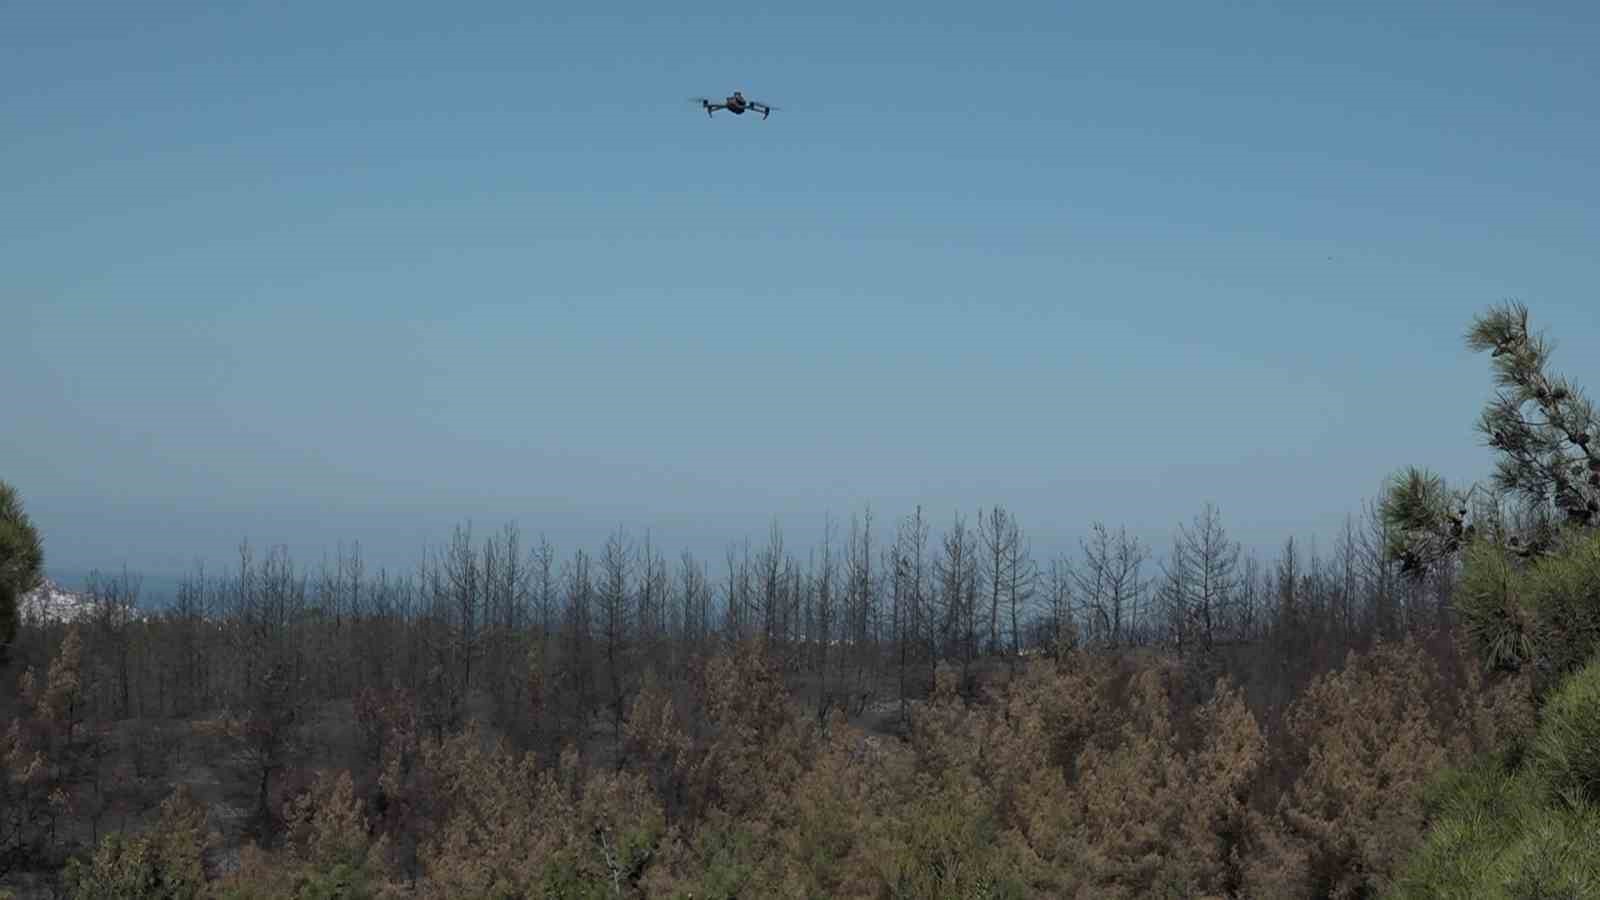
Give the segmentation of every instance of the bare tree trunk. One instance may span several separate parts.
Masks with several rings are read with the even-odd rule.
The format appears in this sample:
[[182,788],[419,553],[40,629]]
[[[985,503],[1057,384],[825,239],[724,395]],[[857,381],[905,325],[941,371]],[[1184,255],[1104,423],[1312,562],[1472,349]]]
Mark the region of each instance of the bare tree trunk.
[[1001,506],[995,505],[985,514],[979,516],[979,536],[984,555],[981,576],[986,583],[988,598],[988,619],[987,652],[992,654],[998,652],[1001,646],[999,632],[1000,599],[1003,585],[1009,580],[1006,571],[1009,547],[1006,542],[1011,533],[1009,516]]
[[817,630],[815,634],[818,683],[817,700],[817,713],[820,721],[825,720],[830,702],[828,691],[828,649],[834,633],[835,600],[834,595],[835,564],[832,553],[832,524],[830,518],[825,520],[824,538],[816,604]]
[[[620,742],[625,711],[625,692],[623,667],[627,653],[626,643],[629,637],[628,604],[629,577],[632,566],[633,551],[622,529],[617,529],[607,541],[601,556],[601,584],[600,597],[605,661],[611,690],[608,704],[612,714],[616,737]],[[618,764],[622,761],[619,753]]]

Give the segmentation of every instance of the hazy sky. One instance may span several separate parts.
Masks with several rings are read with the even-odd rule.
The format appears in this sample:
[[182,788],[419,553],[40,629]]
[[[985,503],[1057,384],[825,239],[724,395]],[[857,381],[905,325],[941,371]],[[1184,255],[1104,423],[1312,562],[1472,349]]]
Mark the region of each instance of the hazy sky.
[[[1423,462],[1460,481],[1485,476],[1492,460],[1471,429],[1491,385],[1486,361],[1460,345],[1471,315],[1504,298],[1522,298],[1561,344],[1556,367],[1600,389],[1600,115],[1600,6],[1545,3],[1539,13],[1487,3],[956,3],[614,4],[566,3],[0,3],[0,467],[42,529],[52,569],[129,566],[154,575],[226,558],[243,537],[313,563],[340,541],[361,540],[372,564],[402,566],[462,520],[488,531],[511,519],[569,551],[619,525],[710,557],[745,534],[760,544],[774,515],[802,554],[823,523],[873,505],[882,529],[921,502],[936,526],[997,501],[1015,510],[1040,554],[1070,546],[1094,519],[1125,525],[1158,544],[1210,499],[1235,537],[1256,546],[1328,534],[1398,466]],[[783,108],[769,119],[704,116],[687,98],[739,90]]]

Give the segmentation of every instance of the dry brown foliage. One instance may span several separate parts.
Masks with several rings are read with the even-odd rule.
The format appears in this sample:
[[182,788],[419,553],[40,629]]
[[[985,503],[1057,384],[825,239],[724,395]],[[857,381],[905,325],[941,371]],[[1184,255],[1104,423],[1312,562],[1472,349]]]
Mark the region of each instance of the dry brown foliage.
[[368,864],[369,852],[375,851],[372,862],[376,864],[383,858],[382,847],[374,845],[368,820],[362,804],[356,796],[354,784],[348,772],[334,774],[320,772],[313,787],[291,801],[284,817],[287,825],[286,841],[297,857],[314,866],[330,868],[341,864],[359,866]]
[[356,692],[352,705],[363,754],[368,761],[375,764],[383,759],[386,751],[395,749],[390,742],[399,741],[408,746],[414,744],[419,733],[416,698],[411,692],[401,689],[381,690],[364,686]]
[[39,720],[59,723],[65,727],[69,737],[81,718],[81,705],[83,697],[82,658],[82,642],[79,628],[73,624],[67,629],[57,653],[51,660],[44,689],[36,692],[31,671],[24,674],[21,688],[24,698],[32,697]]
[[1225,896],[1238,890],[1252,829],[1246,802],[1266,757],[1265,739],[1238,692],[1220,680],[1211,698],[1195,713],[1196,749],[1184,754],[1177,745],[1176,715],[1170,704],[1184,673],[1172,662],[1156,661],[1135,674],[1128,695],[1128,715],[1115,746],[1086,748],[1079,758],[1080,784],[1075,792],[1076,832],[1075,847],[1082,872],[1079,896]]
[[162,802],[158,821],[143,833],[130,837],[116,832],[105,837],[87,860],[71,859],[64,875],[71,896],[84,900],[112,900],[127,897],[156,897],[186,900],[200,896],[206,885],[204,854],[217,838],[208,827],[206,811],[183,786]]
[[68,811],[68,798],[56,785],[55,774],[45,755],[37,746],[29,730],[25,729],[21,720],[14,720],[0,739],[0,823],[0,873],[48,859],[54,843],[55,822]]
[[785,795],[802,775],[815,750],[816,728],[789,695],[780,670],[768,657],[763,642],[751,641],[738,644],[731,651],[707,661],[703,683],[705,730],[693,751],[679,761],[691,809],[704,810],[714,807],[736,817],[758,814],[775,797]]
[[871,873],[874,849],[884,840],[887,817],[893,810],[884,808],[884,802],[891,794],[893,780],[904,775],[891,771],[886,755],[864,735],[848,727],[841,712],[836,710],[828,721],[824,741],[810,768],[794,786],[784,827],[777,837],[783,867],[782,882],[784,895],[800,897],[842,897],[871,896],[874,886]]
[[[426,732],[416,699],[405,691],[362,691],[353,702],[368,770],[317,774],[282,807],[283,843],[275,852],[246,848],[238,874],[214,883],[224,896],[627,897],[1356,897],[1381,891],[1423,828],[1418,787],[1447,758],[1499,744],[1532,722],[1525,683],[1510,679],[1485,688],[1474,672],[1456,673],[1464,693],[1450,693],[1421,648],[1413,644],[1381,646],[1312,683],[1286,715],[1283,733],[1268,740],[1239,687],[1174,657],[1070,651],[1017,668],[977,693],[963,693],[956,668],[939,668],[931,698],[914,704],[905,740],[856,728],[838,711],[822,723],[795,702],[779,668],[759,641],[736,644],[672,680],[646,676],[629,707],[617,752],[591,757],[570,744],[553,764],[473,725],[439,738]],[[30,783],[47,806],[48,764],[28,726],[2,740],[13,793]]]
[[669,817],[677,814],[685,804],[687,785],[683,775],[689,762],[692,742],[670,693],[653,678],[648,678],[635,697],[624,726],[625,748],[633,763],[632,767],[649,778],[665,804]]
[[82,727],[83,680],[81,662],[82,644],[78,627],[69,627],[50,663],[42,686],[30,669],[18,681],[20,697],[33,712],[33,717],[13,720],[0,739],[0,875],[13,868],[60,864],[71,847],[61,826],[85,810],[84,792],[74,782],[93,761],[92,750],[98,746],[97,736]]
[[608,772],[585,773],[575,753],[566,753],[559,768],[541,770],[532,754],[517,755],[501,742],[489,743],[471,726],[463,733],[441,741],[425,740],[418,766],[425,775],[423,780],[437,795],[429,806],[435,815],[436,831],[420,846],[424,894],[441,897],[537,895],[549,889],[574,890],[583,885],[602,885],[632,894],[665,829],[664,816],[648,782],[640,775]]
[[1531,738],[1537,726],[1533,676],[1525,672],[1487,682],[1478,665],[1465,665],[1464,683],[1457,700],[1455,715],[1457,727],[1451,738],[1452,760],[1464,760],[1476,754],[1505,751],[1518,755]]
[[1445,744],[1428,701],[1438,674],[1416,643],[1382,644],[1366,655],[1351,654],[1343,670],[1317,678],[1291,708],[1286,722],[1300,773],[1289,792],[1280,799],[1274,824],[1278,833],[1268,834],[1261,855],[1250,868],[1251,895],[1361,897],[1380,892],[1422,835],[1423,813],[1420,791],[1446,760]]

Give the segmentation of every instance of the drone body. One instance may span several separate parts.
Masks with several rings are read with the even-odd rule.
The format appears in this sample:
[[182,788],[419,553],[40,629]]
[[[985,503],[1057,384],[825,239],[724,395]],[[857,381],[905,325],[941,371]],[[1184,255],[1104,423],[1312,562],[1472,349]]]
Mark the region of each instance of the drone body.
[[694,102],[698,102],[710,118],[716,110],[725,110],[736,115],[743,115],[746,111],[759,112],[765,120],[774,107],[765,103],[746,99],[740,91],[735,91],[732,96],[727,97],[720,103],[714,102],[708,98],[695,98]]

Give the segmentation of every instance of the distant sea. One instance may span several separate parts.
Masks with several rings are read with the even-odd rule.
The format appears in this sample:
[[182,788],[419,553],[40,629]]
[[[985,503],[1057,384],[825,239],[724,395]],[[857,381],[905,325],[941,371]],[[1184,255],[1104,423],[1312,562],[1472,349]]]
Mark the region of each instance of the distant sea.
[[[128,569],[129,578],[139,583],[138,608],[153,611],[164,609],[171,605],[185,576],[146,574]],[[90,578],[91,570],[59,570],[47,569],[46,575],[64,590],[75,592],[86,592]],[[121,577],[122,569],[99,570],[99,574],[102,581]]]

